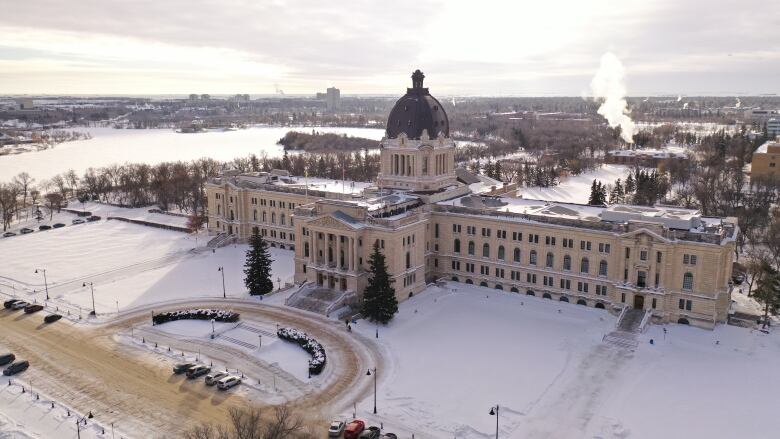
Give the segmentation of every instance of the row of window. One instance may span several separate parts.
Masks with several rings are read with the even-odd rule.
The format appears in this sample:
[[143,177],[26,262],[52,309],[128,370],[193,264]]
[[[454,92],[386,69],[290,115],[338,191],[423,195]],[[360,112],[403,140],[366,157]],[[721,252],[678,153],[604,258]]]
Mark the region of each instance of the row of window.
[[[539,244],[541,237],[537,234],[527,234],[527,243]],[[606,253],[610,253],[612,246],[608,243],[598,243],[599,252]],[[558,239],[554,236],[545,236],[544,243],[549,246],[556,246]],[[580,249],[588,251],[592,250],[592,241],[580,240]],[[564,248],[574,248],[574,240],[569,238],[564,238],[562,241]],[[512,241],[523,242],[523,232],[512,232]],[[508,234],[506,230],[496,229],[496,237],[500,239],[507,239]],[[481,230],[481,236],[487,238],[492,237],[492,229],[483,227]],[[452,224],[453,233],[461,233],[462,228],[460,224]],[[476,227],[472,226],[467,226],[467,235],[476,235]],[[439,238],[439,226],[437,222],[435,225],[435,238]]]
[[[606,277],[608,270],[608,264],[606,260],[602,260],[599,264],[598,274]],[[585,273],[589,273],[589,258],[583,257],[580,262],[580,272]],[[529,252],[528,265],[537,265],[538,254],[535,249]],[[548,251],[545,261],[546,268],[554,268],[554,254]],[[513,250],[513,261],[522,264],[521,251],[518,247]],[[565,255],[563,259],[563,270],[571,270],[571,256]],[[497,260],[506,260],[505,250],[505,246],[499,246],[497,252]],[[484,243],[482,249],[482,257],[490,258],[490,244]],[[461,253],[461,244],[459,239],[455,239],[453,246],[453,253]],[[475,256],[475,245],[473,241],[469,241],[467,251],[468,255]]]

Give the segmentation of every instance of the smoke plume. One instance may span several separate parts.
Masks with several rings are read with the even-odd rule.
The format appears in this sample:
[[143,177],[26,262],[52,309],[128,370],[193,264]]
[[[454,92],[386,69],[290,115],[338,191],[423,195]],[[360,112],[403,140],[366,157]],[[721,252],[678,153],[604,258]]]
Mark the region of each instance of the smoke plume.
[[621,126],[621,136],[626,143],[633,143],[633,136],[637,131],[635,124],[630,118],[626,98],[626,87],[624,82],[625,70],[619,59],[612,52],[607,52],[601,57],[600,66],[590,85],[592,93],[595,98],[604,100],[597,112],[607,119],[610,127]]

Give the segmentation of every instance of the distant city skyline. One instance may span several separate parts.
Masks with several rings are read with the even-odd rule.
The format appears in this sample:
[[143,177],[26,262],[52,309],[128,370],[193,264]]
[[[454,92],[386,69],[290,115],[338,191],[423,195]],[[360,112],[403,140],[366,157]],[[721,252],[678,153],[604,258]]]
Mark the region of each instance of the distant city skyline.
[[140,1],[111,4],[95,0],[19,2],[1,0],[5,7],[0,32],[0,94],[102,95],[273,94],[279,89],[288,94],[313,94],[335,85],[345,95],[394,95],[408,86],[412,69],[421,68],[432,91],[441,96],[589,96],[589,85],[605,51],[613,52],[625,66],[628,96],[689,95],[751,95],[780,93],[780,49],[780,15],[765,2],[754,0],[713,0],[704,4],[691,0],[611,1],[486,2],[474,3],[433,0],[397,0],[393,2],[325,3],[310,0],[257,2],[238,0],[229,3],[201,0]]

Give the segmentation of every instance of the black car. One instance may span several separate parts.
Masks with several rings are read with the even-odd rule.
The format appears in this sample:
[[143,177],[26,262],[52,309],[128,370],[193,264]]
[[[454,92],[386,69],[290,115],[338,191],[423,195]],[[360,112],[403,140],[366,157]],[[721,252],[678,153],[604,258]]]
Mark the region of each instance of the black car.
[[52,227],[48,225],[40,225],[39,227],[39,231],[43,231],[50,230]]
[[375,426],[371,426],[366,429],[359,435],[359,439],[379,439],[380,437],[380,430],[379,428]]
[[52,228],[61,228],[66,226],[65,224],[61,223],[57,223],[53,225]]
[[0,366],[5,365],[12,362],[16,359],[15,355],[12,353],[8,353],[6,354],[0,355]]
[[87,219],[88,222],[92,222],[101,220],[101,217],[96,215],[91,215],[93,216],[89,216]]
[[21,234],[26,234],[33,233],[34,231],[33,229],[27,228],[22,228],[20,231]]
[[9,237],[16,236],[16,233],[12,232],[8,231],[10,232],[4,232],[2,236],[6,238]]
[[30,304],[24,308],[24,312],[28,314],[31,314],[43,310],[44,308],[42,305],[38,304]]
[[3,305],[5,307],[3,308],[10,309],[16,303],[20,301],[20,299],[12,299],[5,301]]
[[29,368],[29,362],[25,360],[21,360],[23,361],[18,361],[13,363],[5,369],[3,371],[3,375],[10,376],[21,372]]
[[186,362],[184,363],[177,363],[173,368],[173,373],[176,374],[181,374],[187,372],[191,367],[196,366],[196,363],[192,363]]
[[58,314],[49,314],[44,318],[44,322],[47,323],[52,323],[57,321],[61,319],[62,317],[62,315]]
[[397,439],[397,435],[393,433],[385,433],[382,437],[382,438],[391,439]]

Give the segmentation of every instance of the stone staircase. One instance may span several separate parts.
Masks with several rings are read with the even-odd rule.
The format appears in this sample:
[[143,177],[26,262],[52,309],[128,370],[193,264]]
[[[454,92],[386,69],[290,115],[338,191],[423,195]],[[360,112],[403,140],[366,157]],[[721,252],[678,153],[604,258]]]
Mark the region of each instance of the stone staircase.
[[641,331],[643,325],[647,320],[645,311],[637,309],[625,309],[622,313],[616,325],[616,329],[603,337],[602,341],[607,344],[621,348],[628,349],[633,351],[638,345],[637,336]]
[[219,232],[215,237],[208,241],[207,248],[211,248],[213,249],[218,248],[234,243],[237,239],[236,235],[224,233],[225,232]]
[[353,291],[340,291],[322,287],[305,287],[290,297],[290,299],[285,303],[289,306],[324,315],[328,315],[332,311],[340,308],[351,301],[356,301],[357,298]]

